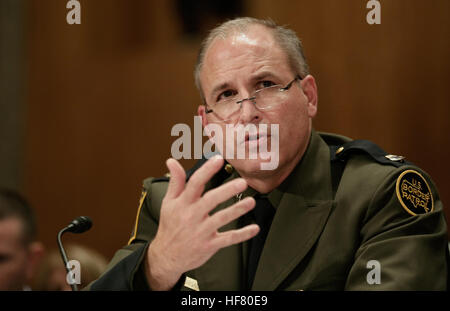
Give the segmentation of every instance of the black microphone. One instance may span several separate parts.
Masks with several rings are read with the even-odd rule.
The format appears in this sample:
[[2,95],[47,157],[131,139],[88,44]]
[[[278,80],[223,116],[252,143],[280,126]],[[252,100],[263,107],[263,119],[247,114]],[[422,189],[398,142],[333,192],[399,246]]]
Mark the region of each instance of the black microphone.
[[[59,232],[57,236],[57,240],[60,252],[68,275],[72,272],[68,266],[68,259],[61,240],[63,234],[67,232],[77,233],[82,233],[89,230],[92,226],[92,221],[89,217],[85,216],[79,216],[71,222],[68,226],[64,228]],[[74,283],[69,285],[71,285],[72,291],[78,291],[78,286]]]
[[89,217],[85,216],[79,216],[70,223],[64,230],[67,232],[78,233],[82,233],[89,230],[90,229],[92,225],[92,221]]

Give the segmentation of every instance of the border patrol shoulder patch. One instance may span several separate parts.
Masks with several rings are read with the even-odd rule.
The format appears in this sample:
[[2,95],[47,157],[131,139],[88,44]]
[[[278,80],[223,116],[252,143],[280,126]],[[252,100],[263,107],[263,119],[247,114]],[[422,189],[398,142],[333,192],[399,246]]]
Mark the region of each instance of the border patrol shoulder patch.
[[403,208],[410,214],[415,216],[419,214],[425,214],[434,210],[434,202],[430,187],[421,174],[414,170],[407,170],[402,172],[397,179],[396,186],[396,191],[397,197]]

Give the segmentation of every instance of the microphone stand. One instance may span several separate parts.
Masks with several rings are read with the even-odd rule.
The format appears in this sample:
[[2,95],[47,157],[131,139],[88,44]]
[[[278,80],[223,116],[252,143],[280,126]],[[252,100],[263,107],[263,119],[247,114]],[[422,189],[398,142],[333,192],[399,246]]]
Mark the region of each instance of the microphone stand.
[[[66,275],[70,275],[71,271],[69,267],[68,266],[68,261],[66,253],[62,244],[62,239],[61,241],[62,236],[69,228],[70,227],[66,227],[59,231],[58,235],[57,236],[57,240],[60,252],[64,262],[65,268],[68,274]],[[75,282],[71,282],[70,287],[71,285],[72,291],[78,291],[78,288],[76,283]]]
[[66,281],[68,281],[73,291],[78,291],[77,285],[71,277],[69,282],[68,276],[71,276],[71,271],[68,265],[68,260],[62,242],[62,235],[66,232],[78,233],[82,233],[90,229],[92,225],[92,221],[89,217],[85,216],[79,216],[71,222],[68,226],[64,228],[59,232],[57,236],[57,240],[60,252],[67,272],[67,276]]

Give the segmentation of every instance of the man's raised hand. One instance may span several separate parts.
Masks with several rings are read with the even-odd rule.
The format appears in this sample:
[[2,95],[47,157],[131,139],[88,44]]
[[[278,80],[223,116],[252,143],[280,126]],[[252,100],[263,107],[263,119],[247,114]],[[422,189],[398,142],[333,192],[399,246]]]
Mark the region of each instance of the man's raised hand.
[[166,163],[171,175],[166,195],[162,201],[158,231],[148,249],[145,266],[148,283],[153,290],[168,290],[172,288],[184,272],[197,268],[202,265],[218,251],[222,248],[245,241],[255,236],[259,231],[259,227],[254,224],[238,229],[218,233],[218,229],[245,214],[255,207],[254,198],[248,197],[210,216],[210,212],[219,204],[244,191],[247,187],[247,182],[241,178],[235,179],[203,194],[205,184],[222,168],[224,159],[220,156],[216,156],[210,159],[193,174],[187,183],[184,169],[175,159],[169,159]]

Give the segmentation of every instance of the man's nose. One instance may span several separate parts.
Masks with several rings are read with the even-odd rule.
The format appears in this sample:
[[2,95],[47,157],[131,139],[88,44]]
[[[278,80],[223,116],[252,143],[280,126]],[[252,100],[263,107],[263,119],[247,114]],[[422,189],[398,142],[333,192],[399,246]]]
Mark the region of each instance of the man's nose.
[[239,119],[239,123],[244,124],[254,123],[258,123],[260,121],[261,117],[261,112],[255,105],[255,101],[254,97],[249,97],[244,100],[241,104],[241,109]]

